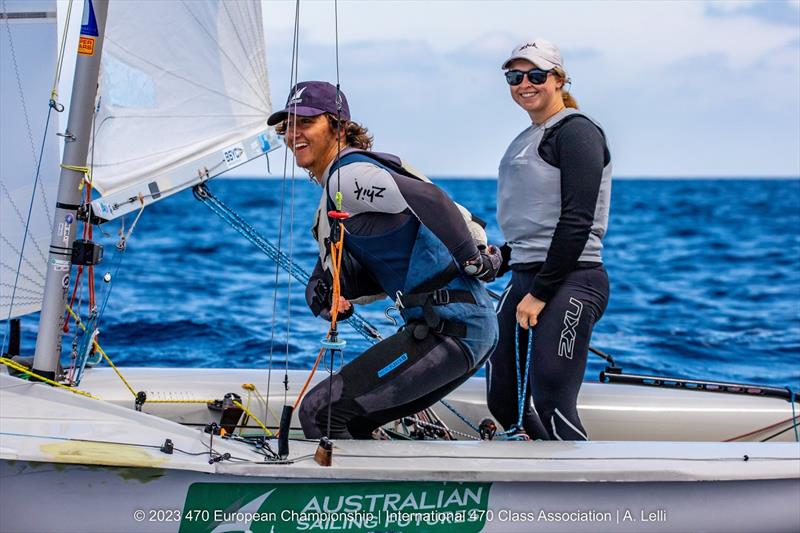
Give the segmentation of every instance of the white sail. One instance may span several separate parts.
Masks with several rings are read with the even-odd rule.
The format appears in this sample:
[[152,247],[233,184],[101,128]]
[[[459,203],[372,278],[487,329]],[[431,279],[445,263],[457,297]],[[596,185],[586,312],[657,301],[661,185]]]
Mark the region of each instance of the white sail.
[[[47,259],[59,173],[57,139],[58,113],[52,112],[43,152],[42,145],[57,56],[56,1],[21,1],[3,0],[0,22],[0,115],[2,122],[0,129],[0,321],[38,311],[41,307]],[[40,151],[42,156],[39,180],[28,223],[28,215]]]
[[[221,153],[237,144],[267,131],[266,120],[271,111],[260,1],[225,2],[206,0],[163,0],[155,2],[116,0],[109,5],[101,72],[99,104],[93,148],[93,184],[106,197],[122,191],[128,197],[131,188],[184,167],[183,173],[197,177],[198,168],[207,168],[212,176],[230,167],[231,157],[240,155],[250,147],[246,146],[223,157]],[[151,192],[157,197],[192,184],[174,176],[171,180]],[[272,147],[261,143],[253,155],[259,155]],[[211,167],[203,158],[216,153]],[[192,162],[199,162],[195,167],[185,169]]]

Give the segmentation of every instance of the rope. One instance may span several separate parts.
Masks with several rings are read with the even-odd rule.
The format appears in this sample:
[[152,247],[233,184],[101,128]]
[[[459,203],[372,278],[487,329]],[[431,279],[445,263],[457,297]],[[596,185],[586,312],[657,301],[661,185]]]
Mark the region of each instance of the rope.
[[310,383],[312,378],[315,373],[322,358],[325,352],[325,348],[323,346],[320,350],[313,366],[306,381],[297,397],[292,409],[296,409],[300,403]]
[[[298,281],[305,286],[308,282],[310,276],[306,271],[262,235],[248,223],[216,197],[204,186],[198,186],[194,189],[195,197],[206,205],[210,209],[282,268],[288,272]],[[384,339],[377,328],[371,324],[358,313],[354,312],[345,322],[351,326],[366,339],[373,343]]]
[[[473,430],[477,433],[480,434],[479,428],[463,415],[457,411],[455,407],[445,400],[441,398],[440,403],[443,405],[459,418],[463,422],[467,425]],[[456,430],[450,430],[454,432]]]
[[250,410],[239,402],[233,399],[232,403],[241,409],[257,423],[265,432],[268,437],[273,436],[272,432],[262,423],[260,419],[253,414]]
[[515,331],[515,358],[517,385],[518,407],[518,418],[516,424],[512,425],[508,430],[496,433],[499,436],[505,437],[509,440],[520,440],[524,439],[523,415],[525,403],[527,399],[527,385],[530,365],[533,336],[532,330],[528,328],[528,340],[527,345],[525,367],[523,376],[520,362],[519,335],[520,326],[516,324]]
[[87,166],[80,166],[64,164],[60,164],[60,167],[65,169],[74,171],[79,172],[84,174],[84,178],[81,182],[78,187],[79,190],[83,190],[84,184],[85,183],[91,184],[92,181],[91,176],[91,169]]
[[126,233],[123,232],[123,229],[120,229],[120,240],[116,246],[118,250],[124,251],[126,244],[128,240],[132,234],[146,206],[143,196],[140,194],[138,198],[141,204],[141,208],[140,208],[138,213],[130,227]]
[[251,393],[256,395],[257,400],[261,401],[265,404],[267,413],[272,415],[275,420],[279,421],[280,419],[270,407],[267,398],[259,392],[257,388],[254,384],[246,383],[241,385],[243,389],[248,390],[248,402],[247,404],[249,408],[249,405]]
[[69,386],[60,383],[40,375],[34,372],[30,369],[6,357],[0,357],[0,363],[1,363],[29,376],[36,378],[38,380],[73,393],[81,395],[93,399],[98,400],[100,399],[85,391]]
[[455,430],[433,423],[423,421],[419,417],[415,416],[409,416],[403,418],[414,420],[415,424],[425,427],[435,428],[446,432],[452,434],[461,436],[473,440],[481,440],[474,436]]

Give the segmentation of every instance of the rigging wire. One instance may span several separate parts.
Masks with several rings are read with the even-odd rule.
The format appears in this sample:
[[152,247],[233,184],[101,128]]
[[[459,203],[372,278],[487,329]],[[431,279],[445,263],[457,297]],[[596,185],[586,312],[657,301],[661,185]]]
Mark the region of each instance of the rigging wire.
[[[336,326],[338,316],[340,293],[340,270],[344,233],[343,219],[335,219],[332,224],[338,224],[339,242],[335,244],[331,238],[331,259],[333,283],[333,293],[331,307],[331,324],[329,336],[331,341],[338,341]],[[336,160],[337,186],[335,210],[342,212],[342,200],[339,162],[342,148],[341,143],[341,102],[338,47],[338,0],[334,0],[336,82],[336,103],[337,109],[336,132],[337,147]],[[330,361],[328,369],[328,399],[326,432],[325,436],[330,438],[330,434],[332,410],[332,391],[335,351],[329,347]],[[328,185],[326,181],[323,188],[323,195],[328,195]],[[335,249],[339,253],[334,253]]]
[[[277,314],[277,307],[280,267],[276,262],[273,295],[273,305],[270,332],[270,343],[269,348],[266,391],[266,397],[270,398],[271,383]],[[296,0],[292,47],[289,87],[289,93],[296,83],[298,64],[300,0]],[[281,199],[278,229],[277,250],[281,251],[282,243],[284,212],[285,208],[287,169],[289,165],[289,146],[284,142],[284,156],[281,191]],[[288,328],[287,330],[287,344],[284,367],[284,406],[288,400]],[[291,158],[291,178],[294,182],[295,166],[295,160]],[[294,128],[294,121],[287,121],[288,126]],[[294,131],[287,131],[287,135],[294,137]],[[268,418],[265,413],[265,420]]]
[[61,44],[59,48],[59,52],[51,95],[50,105],[58,112],[62,112],[64,110],[64,106],[58,102],[58,87],[60,83],[67,39],[69,31],[71,15],[73,4],[73,0],[69,0],[66,15],[66,19],[62,36]]

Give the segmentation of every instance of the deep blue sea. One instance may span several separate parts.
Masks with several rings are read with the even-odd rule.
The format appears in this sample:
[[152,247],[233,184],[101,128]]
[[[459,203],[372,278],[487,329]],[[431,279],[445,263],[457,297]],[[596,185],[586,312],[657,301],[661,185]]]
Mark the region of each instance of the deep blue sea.
[[[595,330],[592,345],[614,356],[620,366],[631,372],[800,387],[800,180],[616,180],[613,185],[610,223],[603,256],[611,279],[610,306]],[[304,302],[303,287],[283,272],[276,273],[275,265],[187,191],[146,209],[124,254],[114,253],[118,222],[107,226],[106,256],[97,276],[99,301],[112,289],[100,325],[102,346],[117,364],[153,366],[267,367],[270,355],[276,367],[310,368],[327,324],[312,317]],[[281,247],[310,272],[318,252],[308,230],[320,193],[317,186],[300,176],[294,182],[277,180],[219,180],[209,184],[213,192],[272,241],[277,244],[284,196]],[[450,179],[437,181],[452,197],[489,222],[489,241],[503,243],[495,219],[495,180]],[[389,302],[360,309],[386,336],[394,330],[382,314]],[[344,325],[347,360],[359,355],[369,343]],[[36,320],[23,321],[23,350],[32,353]],[[594,381],[606,363],[591,353],[585,379]],[[110,286],[98,279],[105,271],[114,271],[120,266]],[[65,339],[65,362],[74,330]],[[507,278],[490,286],[500,293]]]

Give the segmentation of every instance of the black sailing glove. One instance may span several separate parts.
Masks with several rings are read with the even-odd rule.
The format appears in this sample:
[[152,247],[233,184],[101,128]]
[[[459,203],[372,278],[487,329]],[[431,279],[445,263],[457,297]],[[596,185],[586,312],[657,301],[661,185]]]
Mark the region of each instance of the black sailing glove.
[[[322,279],[312,279],[307,286],[306,291],[306,296],[307,302],[314,316],[318,316],[327,321],[331,321],[331,312],[332,290],[328,284]],[[348,309],[339,311],[337,320],[346,320],[351,317],[354,312],[354,305]]]
[[312,279],[309,282],[306,288],[306,297],[307,303],[314,316],[321,316],[324,311],[328,310],[328,318],[331,304],[332,291],[327,283],[322,279]]
[[486,282],[490,282],[495,279],[499,270],[502,265],[502,256],[500,250],[496,247],[491,245],[487,248],[481,249],[478,257],[465,263],[463,269],[466,274],[475,277],[480,280]]
[[506,242],[500,248],[502,259],[501,265],[498,270],[497,275],[498,278],[503,276],[510,270],[510,266],[511,248]]

